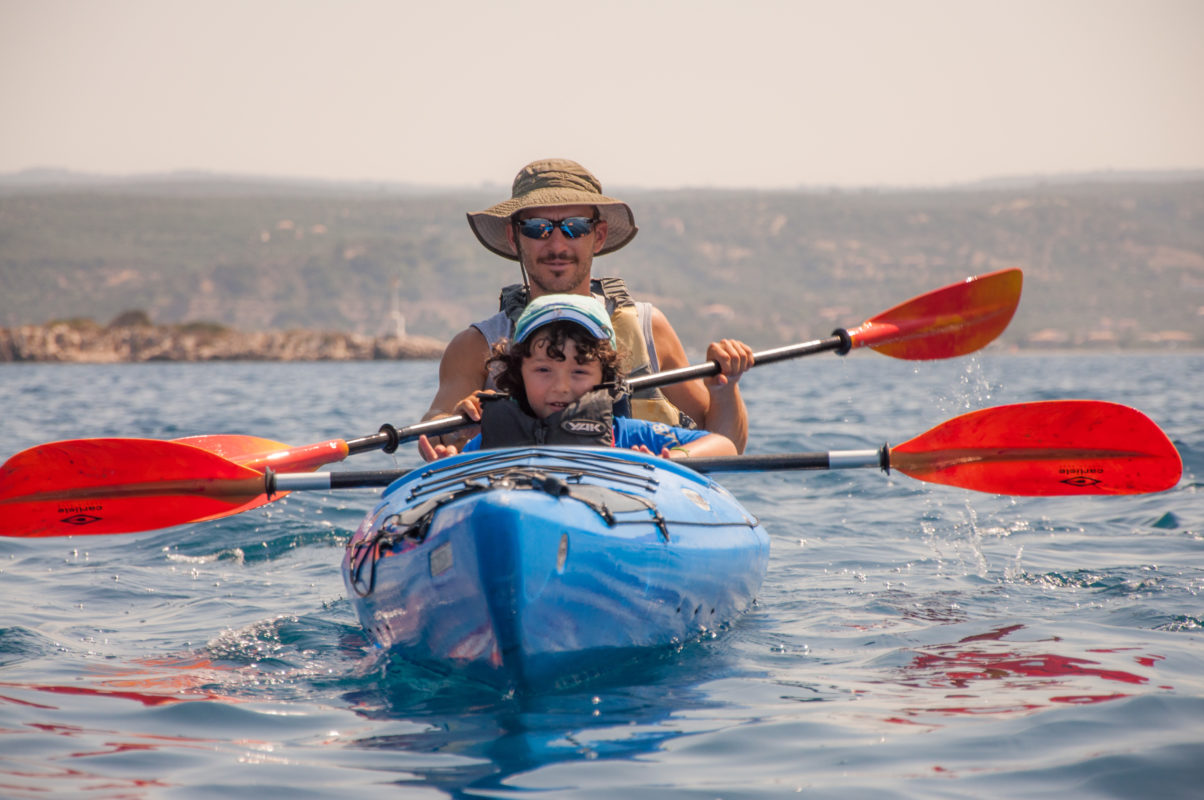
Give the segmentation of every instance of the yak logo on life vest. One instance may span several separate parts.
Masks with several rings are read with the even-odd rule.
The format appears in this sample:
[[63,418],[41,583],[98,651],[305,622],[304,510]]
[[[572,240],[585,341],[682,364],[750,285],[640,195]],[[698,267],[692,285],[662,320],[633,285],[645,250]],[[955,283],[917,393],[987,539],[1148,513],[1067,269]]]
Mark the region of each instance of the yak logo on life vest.
[[608,427],[605,422],[597,420],[573,419],[568,419],[561,422],[561,428],[568,433],[581,436],[598,436],[602,435],[606,432]]

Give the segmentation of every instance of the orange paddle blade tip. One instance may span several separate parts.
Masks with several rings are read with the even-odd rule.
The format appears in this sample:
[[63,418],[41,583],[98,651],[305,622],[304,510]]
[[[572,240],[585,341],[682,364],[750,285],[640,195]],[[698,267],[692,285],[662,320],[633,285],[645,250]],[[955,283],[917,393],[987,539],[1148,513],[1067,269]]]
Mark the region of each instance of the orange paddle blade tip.
[[890,466],[916,479],[992,493],[1028,496],[1137,494],[1164,491],[1178,484],[1183,470],[1179,452],[1159,427],[1140,411],[1115,403],[1087,400],[1057,400],[989,408],[961,415],[890,450]]
[[181,443],[146,439],[83,439],[44,444],[19,453],[0,466],[0,535],[33,537],[86,534],[132,533],[221,517],[245,511],[268,502],[262,473],[206,450]]
[[277,472],[302,472],[311,471],[323,465],[341,461],[349,455],[348,445],[344,440],[338,439],[297,447],[258,437],[232,435],[208,435],[188,437],[172,440],[176,442],[204,449],[247,467],[261,471],[270,468]]
[[865,346],[888,356],[911,360],[933,360],[965,355],[980,349],[996,339],[1008,326],[1019,304],[1023,279],[1021,270],[1012,268],[969,278],[961,282],[926,293],[887,310],[849,331],[854,347]]

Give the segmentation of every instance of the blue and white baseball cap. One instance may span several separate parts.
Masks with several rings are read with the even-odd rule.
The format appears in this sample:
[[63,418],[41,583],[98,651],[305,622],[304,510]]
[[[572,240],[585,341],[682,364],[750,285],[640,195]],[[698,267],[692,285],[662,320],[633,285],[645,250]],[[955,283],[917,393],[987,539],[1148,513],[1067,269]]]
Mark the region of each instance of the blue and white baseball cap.
[[555,321],[566,320],[574,322],[585,328],[596,338],[609,340],[613,349],[617,347],[616,337],[604,304],[592,296],[573,294],[552,294],[539,297],[529,303],[516,322],[513,341],[519,343],[530,337],[537,329]]

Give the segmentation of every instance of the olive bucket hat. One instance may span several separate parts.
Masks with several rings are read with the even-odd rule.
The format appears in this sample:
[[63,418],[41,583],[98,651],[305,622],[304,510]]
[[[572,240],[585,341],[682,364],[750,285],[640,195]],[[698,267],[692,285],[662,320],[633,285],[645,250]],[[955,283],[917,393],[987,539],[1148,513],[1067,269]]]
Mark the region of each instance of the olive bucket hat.
[[507,238],[507,229],[515,213],[530,208],[588,205],[597,208],[599,217],[607,223],[608,231],[605,245],[596,255],[602,255],[619,249],[631,241],[638,231],[631,208],[624,202],[604,195],[599,180],[579,163],[566,159],[547,159],[533,162],[523,167],[514,179],[511,198],[482,211],[467,214],[469,225],[481,243],[489,250],[505,258],[518,261],[517,253]]

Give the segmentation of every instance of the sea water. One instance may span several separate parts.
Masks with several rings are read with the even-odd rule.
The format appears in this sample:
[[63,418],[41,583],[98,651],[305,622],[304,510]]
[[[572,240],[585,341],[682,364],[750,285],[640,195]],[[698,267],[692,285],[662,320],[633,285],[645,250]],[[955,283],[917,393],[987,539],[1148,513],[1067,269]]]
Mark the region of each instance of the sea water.
[[[1115,497],[1018,498],[975,493],[870,470],[719,475],[772,535],[771,561],[757,605],[730,628],[571,690],[517,697],[432,675],[372,650],[345,599],[339,568],[343,546],[377,493],[370,490],[298,493],[239,516],[142,534],[0,540],[0,797],[175,798],[355,797],[762,798],[1199,797],[1204,790],[1204,527],[1204,355],[989,355],[917,364],[857,351],[846,358],[826,355],[755,369],[742,383],[753,420],[749,452],[860,449],[904,441],[959,413],[990,405],[1061,398],[1105,399],[1141,408],[1166,430],[1185,458],[1183,481],[1165,494]],[[0,458],[51,440],[105,436],[168,438],[207,433],[243,433],[295,444],[358,436],[418,420],[436,386],[434,362],[290,364],[7,365],[0,368]],[[394,455],[355,455],[342,468],[412,467],[420,463],[411,445]]]

